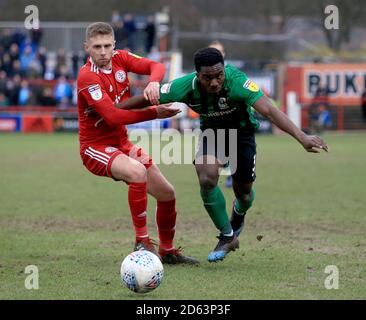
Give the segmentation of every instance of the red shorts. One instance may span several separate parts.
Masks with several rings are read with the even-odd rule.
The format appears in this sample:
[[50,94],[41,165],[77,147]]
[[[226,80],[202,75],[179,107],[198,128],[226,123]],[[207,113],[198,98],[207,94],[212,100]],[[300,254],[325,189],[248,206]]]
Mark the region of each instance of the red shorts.
[[82,149],[81,156],[84,166],[91,172],[96,175],[101,176],[105,176],[113,178],[111,172],[111,166],[114,159],[120,154],[124,154],[138,161],[144,165],[146,169],[149,169],[153,163],[153,162],[149,155],[141,148],[135,145],[131,142],[129,140],[125,140],[123,144],[119,146],[99,145],[91,145],[86,147]]

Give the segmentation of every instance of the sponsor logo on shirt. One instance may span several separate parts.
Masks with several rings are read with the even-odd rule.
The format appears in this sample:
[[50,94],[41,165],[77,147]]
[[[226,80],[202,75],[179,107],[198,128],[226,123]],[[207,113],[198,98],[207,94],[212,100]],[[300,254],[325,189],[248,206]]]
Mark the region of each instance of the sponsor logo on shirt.
[[113,86],[111,85],[110,84],[109,92],[112,92],[113,90]]
[[253,92],[257,92],[259,91],[259,87],[251,80],[250,79],[246,80],[246,81],[243,86],[244,88],[249,90]]
[[119,70],[115,73],[115,77],[116,81],[120,82],[121,83],[125,81],[126,79],[126,74],[123,70]]
[[167,83],[163,85],[162,85],[161,89],[161,93],[166,94],[168,94],[170,91],[171,83]]
[[225,116],[231,114],[235,111],[236,111],[237,108],[235,107],[231,109],[226,111],[213,112],[205,114],[200,113],[200,116],[203,117],[210,118],[214,117],[218,117]]
[[88,87],[88,91],[91,96],[93,100],[98,101],[102,98],[102,92],[99,84],[97,84]]

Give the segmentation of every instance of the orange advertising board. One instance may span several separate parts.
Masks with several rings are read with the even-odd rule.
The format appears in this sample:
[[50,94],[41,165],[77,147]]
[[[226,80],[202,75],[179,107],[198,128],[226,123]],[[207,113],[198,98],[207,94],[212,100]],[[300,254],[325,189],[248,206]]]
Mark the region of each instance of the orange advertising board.
[[366,88],[366,64],[340,64],[303,64],[301,67],[301,90],[299,97],[300,103],[311,103],[315,93],[319,85],[328,89],[329,104],[349,106],[359,106],[361,102],[361,96]]

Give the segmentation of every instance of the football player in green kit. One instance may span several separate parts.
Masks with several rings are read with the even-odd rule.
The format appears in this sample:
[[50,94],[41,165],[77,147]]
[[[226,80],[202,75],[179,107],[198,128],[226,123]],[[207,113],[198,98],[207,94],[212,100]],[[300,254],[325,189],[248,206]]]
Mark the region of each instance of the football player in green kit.
[[[243,229],[246,211],[252,206],[255,197],[253,183],[256,177],[255,172],[256,146],[254,132],[259,127],[259,123],[256,119],[252,108],[267,118],[278,127],[292,136],[309,152],[319,153],[321,149],[328,152],[328,146],[320,137],[307,135],[299,129],[295,125],[285,114],[278,110],[253,81],[249,80],[245,73],[230,65],[225,66],[223,56],[217,49],[208,47],[198,50],[194,56],[195,72],[161,85],[159,103],[164,104],[171,102],[181,102],[186,104],[200,115],[200,123],[202,132],[195,160],[195,166],[201,190],[200,194],[205,208],[214,224],[219,231],[218,242],[216,246],[208,256],[208,261],[213,262],[223,260],[230,251],[235,251],[239,246],[238,236]],[[221,167],[230,164],[233,181],[233,189],[235,197],[230,221],[226,208],[226,201],[218,183]],[[123,103],[122,107],[128,109],[147,106],[149,102],[144,102],[142,97],[134,97]],[[209,129],[210,133],[205,134]]]

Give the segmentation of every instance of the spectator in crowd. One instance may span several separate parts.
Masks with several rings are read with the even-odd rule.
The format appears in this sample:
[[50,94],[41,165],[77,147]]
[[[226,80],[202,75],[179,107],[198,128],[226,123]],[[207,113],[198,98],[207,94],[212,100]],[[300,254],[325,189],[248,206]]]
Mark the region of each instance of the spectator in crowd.
[[20,58],[19,48],[17,44],[16,43],[12,43],[9,50],[9,54],[12,62],[16,60],[19,60]]
[[18,101],[18,105],[24,106],[30,104],[30,100],[32,95],[31,91],[29,87],[29,84],[27,80],[22,80],[20,86]]
[[38,48],[39,48],[43,34],[43,30],[39,28],[37,29],[31,29],[30,34],[31,40],[34,45]]
[[216,40],[215,40],[211,42],[208,47],[215,48],[220,51],[220,52],[225,59],[225,55],[226,55],[224,46],[220,41]]
[[0,93],[4,93],[5,95],[6,90],[7,78],[7,74],[4,70],[0,70]]
[[145,50],[147,54],[149,54],[154,44],[156,33],[155,25],[155,21],[154,16],[148,16],[147,21],[147,23],[145,29],[144,28],[146,38],[145,41]]
[[28,73],[36,57],[34,52],[33,51],[31,46],[26,46],[24,49],[23,53],[20,56],[20,62],[21,70],[22,74],[26,76]]
[[13,41],[13,37],[11,32],[10,29],[4,29],[0,37],[0,46],[2,46],[6,52],[7,51],[9,50],[12,43],[14,43]]
[[112,25],[115,35],[115,39],[116,43],[115,45],[116,49],[122,49],[126,44],[126,37],[127,39],[126,31],[124,27],[124,24],[122,20],[115,21],[117,22],[112,23]]
[[72,78],[75,79],[77,78],[77,76],[79,68],[79,64],[80,56],[78,52],[74,51],[71,58],[72,64]]
[[21,76],[17,74],[12,78],[7,81],[6,95],[9,101],[9,104],[12,105],[18,105],[19,95],[21,79]]
[[[2,58],[5,52],[5,50],[1,45],[0,43],[0,68],[2,68]],[[1,33],[0,35],[1,37]]]
[[117,22],[122,21],[122,18],[118,10],[113,10],[112,12],[111,19],[111,23],[112,25]]
[[8,76],[12,76],[13,74],[13,62],[12,62],[10,54],[6,52],[3,56],[2,59],[2,70],[5,71]]
[[315,123],[315,132],[319,134],[323,132],[327,129],[330,129],[332,125],[332,121],[330,113],[326,105],[321,103],[318,107],[317,117],[317,121]]
[[12,71],[10,75],[9,76],[13,77],[17,75],[21,77],[24,76],[26,76],[27,75],[23,73],[21,69],[21,64],[19,60],[15,60],[12,65],[12,69],[11,69]]
[[51,87],[47,86],[45,87],[44,87],[41,93],[38,98],[38,101],[41,106],[56,106],[56,101],[53,95],[53,92]]
[[362,113],[363,119],[366,123],[366,89],[365,89],[361,96],[361,103]]
[[77,104],[77,81],[74,82],[72,87],[73,87],[72,97],[71,101],[72,105],[76,106]]
[[65,65],[62,65],[59,71],[60,72],[57,78],[62,77],[60,76],[64,76],[67,79],[71,78],[69,76],[70,70],[69,72],[69,67],[66,63]]
[[72,90],[71,86],[67,81],[65,76],[60,76],[56,85],[54,89],[54,96],[58,105],[62,103],[65,104],[65,98],[66,98],[68,102],[72,97]]
[[133,15],[131,14],[126,14],[124,17],[123,23],[125,31],[125,33],[127,37],[127,47],[129,47],[131,51],[135,51],[135,35],[137,30],[135,20]]
[[327,88],[320,83],[319,84],[312,100],[310,105],[309,112],[309,116],[310,126],[311,130],[317,130],[316,128],[318,127],[319,107],[321,105],[323,105],[327,107],[329,105],[328,90]]
[[43,77],[41,78],[45,78],[46,69],[47,63],[47,49],[44,47],[40,47],[38,51],[37,56],[40,66],[40,75]]
[[323,104],[327,106],[329,105],[329,91],[327,87],[326,86],[322,86],[320,83],[314,95],[312,103],[316,105],[317,108],[320,104]]
[[29,37],[25,37],[25,38],[21,43],[19,46],[20,55],[21,54],[25,51],[26,47],[31,47],[33,53],[36,53],[38,49],[36,45],[32,42],[31,38],[28,36]]
[[12,35],[11,39],[11,43],[15,43],[19,46],[20,50],[21,52],[22,50],[22,43],[24,43],[26,38],[26,37],[22,30],[21,29],[17,29]]
[[9,102],[7,98],[3,92],[0,92],[0,107],[7,107],[9,104]]
[[64,48],[59,48],[57,52],[56,60],[55,77],[55,78],[59,78],[61,74],[62,75],[66,75],[62,73],[62,68],[67,65],[67,61],[66,52]]

